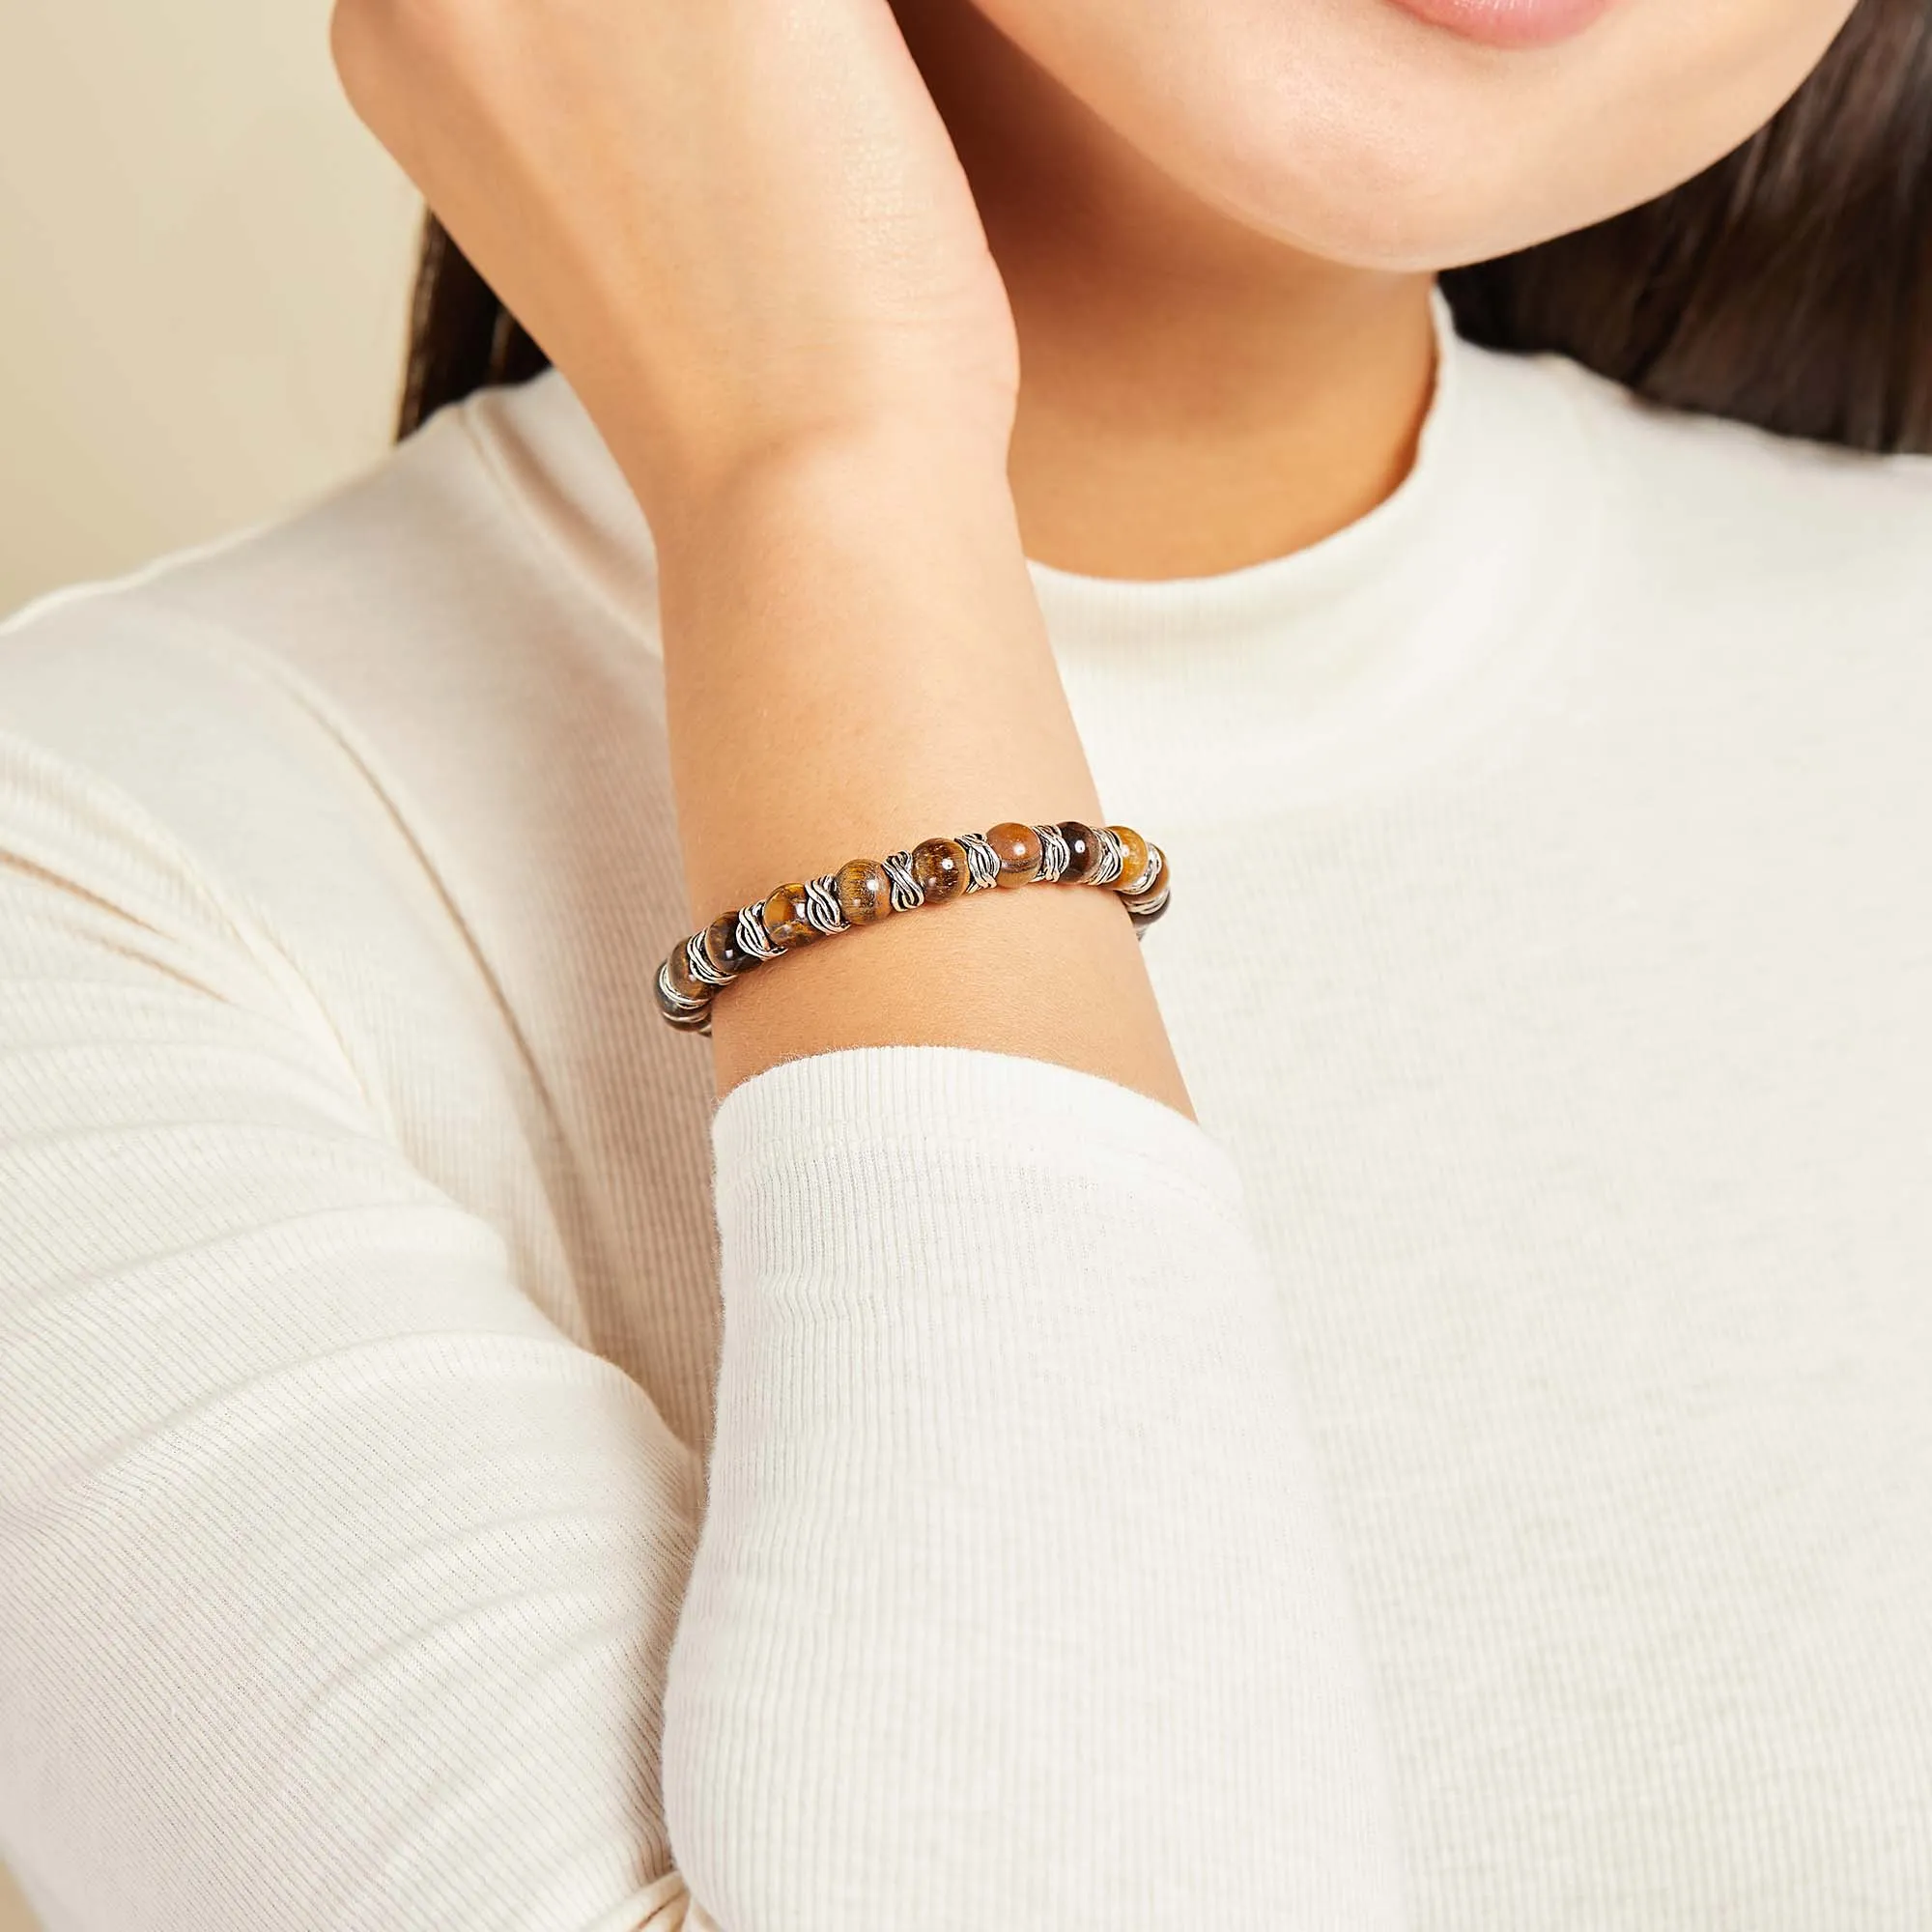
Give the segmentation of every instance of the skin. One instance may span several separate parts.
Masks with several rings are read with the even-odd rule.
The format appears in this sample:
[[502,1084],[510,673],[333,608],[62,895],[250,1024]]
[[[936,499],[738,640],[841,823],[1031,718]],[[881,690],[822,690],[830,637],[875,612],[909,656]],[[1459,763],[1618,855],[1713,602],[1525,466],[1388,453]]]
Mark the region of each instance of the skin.
[[[1713,161],[1771,115],[1826,49],[1851,0],[1624,0],[1577,36],[1537,48],[1482,45],[1381,0],[337,0],[333,45],[352,101],[571,381],[630,480],[659,542],[671,755],[694,924],[844,859],[1002,819],[1103,818],[1034,600],[1026,556],[1100,576],[1171,577],[1225,571],[1320,540],[1385,497],[1409,465],[1432,377],[1427,298],[1434,270],[1523,246],[1645,200]],[[718,1000],[713,1053],[721,1094],[782,1059],[847,1046],[927,1041],[1050,1059],[1189,1106],[1127,919],[1102,892],[1023,890],[883,923],[752,975]]]

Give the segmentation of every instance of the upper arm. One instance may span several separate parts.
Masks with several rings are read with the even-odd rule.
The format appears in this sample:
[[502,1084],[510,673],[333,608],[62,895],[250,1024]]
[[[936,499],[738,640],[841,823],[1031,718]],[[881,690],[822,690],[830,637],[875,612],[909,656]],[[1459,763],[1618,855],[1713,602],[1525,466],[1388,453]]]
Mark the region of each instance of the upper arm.
[[76,1925],[578,1927],[635,1917],[668,1862],[657,1794],[662,1679],[700,1506],[700,1471],[634,1381],[563,1337],[518,1286],[502,1236],[411,1165],[320,1023],[158,828],[109,786],[18,739],[0,734],[0,1844],[55,1922]]

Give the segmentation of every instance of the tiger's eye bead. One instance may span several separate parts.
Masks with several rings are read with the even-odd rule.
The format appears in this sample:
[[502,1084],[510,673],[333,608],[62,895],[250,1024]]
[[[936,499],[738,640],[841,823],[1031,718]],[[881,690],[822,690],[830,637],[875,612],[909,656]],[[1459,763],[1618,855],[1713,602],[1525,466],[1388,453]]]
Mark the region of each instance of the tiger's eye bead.
[[890,878],[883,866],[874,860],[862,858],[848,861],[836,874],[836,885],[840,906],[850,923],[855,926],[875,923],[887,917],[893,910]]
[[1114,888],[1128,896],[1143,883],[1149,867],[1149,854],[1146,838],[1131,827],[1116,825],[1111,828],[1122,842],[1123,852],[1122,868]]
[[1091,876],[1098,858],[1096,837],[1092,828],[1079,821],[1064,821],[1057,827],[1068,847],[1068,864],[1061,876],[1064,883],[1082,883]]
[[737,936],[737,917],[735,911],[722,916],[705,929],[703,951],[712,967],[726,979],[733,979],[760,963],[756,956],[748,952],[740,946]]
[[1040,840],[1030,825],[1013,822],[1005,822],[991,828],[984,836],[998,854],[1000,863],[999,886],[1015,887],[1035,882],[1038,875],[1042,855]]
[[773,945],[783,950],[791,950],[812,942],[821,936],[807,919],[805,888],[801,883],[781,885],[768,895],[761,910],[762,924]]
[[928,839],[913,848],[911,862],[915,879],[921,887],[927,904],[943,903],[956,897],[964,891],[969,875],[969,864],[965,849],[953,838],[941,837]]

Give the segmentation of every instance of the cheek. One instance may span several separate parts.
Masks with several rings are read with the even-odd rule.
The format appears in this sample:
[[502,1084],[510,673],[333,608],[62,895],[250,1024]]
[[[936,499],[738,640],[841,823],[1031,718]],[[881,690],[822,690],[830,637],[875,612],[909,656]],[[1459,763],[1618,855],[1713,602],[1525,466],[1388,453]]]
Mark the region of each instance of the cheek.
[[1507,252],[1605,218],[1673,186],[1727,153],[1772,115],[1816,63],[1852,10],[1854,0],[1623,0],[1577,39],[1533,51],[1478,47],[1378,0],[978,0],[982,12],[1128,145],[1190,192],[1245,224],[1321,257],[1371,268],[1437,269]]

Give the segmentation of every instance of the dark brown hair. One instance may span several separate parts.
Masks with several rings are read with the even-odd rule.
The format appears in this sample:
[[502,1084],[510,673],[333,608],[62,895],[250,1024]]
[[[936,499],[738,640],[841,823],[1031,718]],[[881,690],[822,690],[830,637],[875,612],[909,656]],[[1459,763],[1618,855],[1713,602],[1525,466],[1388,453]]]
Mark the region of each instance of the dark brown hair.
[[[1779,433],[1872,450],[1932,450],[1932,0],[1861,0],[1824,59],[1779,114],[1731,155],[1671,192],[1607,221],[1507,257],[1450,271],[1440,279],[1463,334],[1491,347],[1521,352],[1557,351],[1662,404],[1747,421]],[[442,405],[488,384],[521,382],[546,366],[546,356],[432,216],[426,224],[399,434],[407,435]]]

